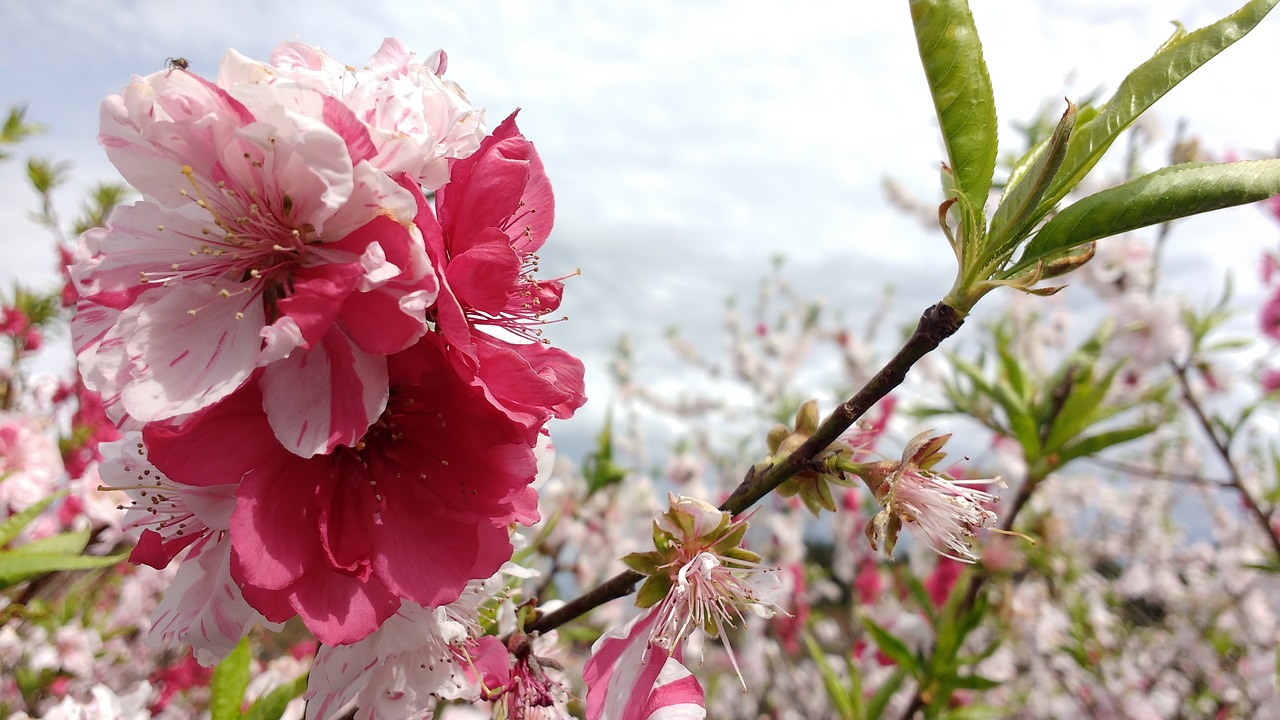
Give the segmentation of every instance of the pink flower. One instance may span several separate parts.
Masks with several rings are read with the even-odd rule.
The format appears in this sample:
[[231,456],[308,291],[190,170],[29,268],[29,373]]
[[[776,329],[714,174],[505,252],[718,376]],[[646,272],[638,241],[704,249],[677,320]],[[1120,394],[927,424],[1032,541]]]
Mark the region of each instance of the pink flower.
[[115,212],[108,227],[85,233],[72,274],[81,297],[72,329],[86,384],[103,394],[116,420],[125,414],[144,424],[195,412],[227,397],[263,365],[262,394],[274,433],[293,451],[307,456],[357,441],[387,402],[385,356],[409,346],[427,331],[425,312],[436,296],[435,276],[414,222],[420,195],[416,182],[400,183],[370,162],[375,155],[368,128],[334,97],[295,84],[218,86],[180,69],[141,78],[103,104],[101,140],[112,162],[145,199]]
[[151,618],[147,641],[155,646],[192,645],[198,661],[209,667],[232,651],[242,637],[257,624],[271,625],[247,603],[231,573],[231,544],[227,534],[235,502],[235,485],[227,482],[194,487],[173,481],[151,463],[139,433],[131,432],[119,441],[102,445],[104,457],[99,472],[106,487],[127,492],[133,502],[126,515],[124,529],[140,533],[130,557],[132,562],[161,569],[176,559],[179,563],[178,571]]
[[1272,196],[1263,202],[1264,205],[1278,221],[1280,218],[1280,194]]
[[997,501],[996,496],[972,487],[999,481],[990,479],[958,481],[931,469],[945,456],[941,450],[951,435],[934,436],[930,430],[914,436],[905,448],[900,462],[891,464],[892,471],[875,491],[883,508],[866,524],[866,534],[873,548],[883,546],[891,555],[900,528],[904,525],[939,554],[960,562],[973,563],[979,558],[971,549],[978,530],[995,521],[995,514],[985,506]]
[[935,607],[941,608],[945,603],[955,585],[963,571],[963,564],[945,556],[939,556],[933,571],[922,583]]
[[1107,352],[1116,357],[1127,358],[1134,370],[1151,368],[1177,358],[1189,349],[1191,341],[1190,334],[1181,320],[1179,307],[1176,299],[1169,297],[1154,298],[1143,292],[1128,292],[1113,302],[1112,315],[1116,324],[1116,332],[1108,341]]
[[774,598],[782,588],[776,573],[762,566],[758,556],[739,547],[746,530],[746,519],[736,519],[698,499],[669,495],[669,510],[655,520],[655,552],[629,554],[624,560],[632,568],[649,576],[637,594],[637,604],[651,609],[631,621],[625,629],[608,632],[593,645],[593,653],[583,670],[588,689],[587,720],[629,720],[647,718],[661,709],[664,717],[705,718],[702,688],[682,664],[683,643],[690,633],[700,630],[721,637],[736,672],[737,660],[728,644],[727,628],[745,622],[744,610],[761,617],[771,617],[777,608]]
[[430,191],[438,188],[449,180],[449,162],[467,157],[476,151],[484,134],[483,111],[473,108],[462,89],[455,83],[442,79],[448,63],[444,51],[438,51],[415,63],[415,54],[394,38],[387,38],[364,69],[348,68],[318,48],[294,41],[282,43],[272,52],[269,63],[255,62],[234,51],[228,52],[219,71],[218,84],[227,88],[240,84],[298,84],[337,98],[365,125],[375,151],[369,162],[386,172],[409,174]]
[[1263,334],[1274,340],[1280,340],[1280,288],[1277,289],[1263,306],[1260,315],[1260,323]]
[[1263,390],[1268,393],[1274,392],[1280,388],[1280,369],[1276,368],[1269,368],[1262,371],[1260,380]]
[[586,720],[669,720],[706,718],[705,699],[702,687],[682,663],[682,647],[666,648],[649,640],[657,615],[657,607],[632,619],[624,628],[611,630],[600,637],[592,647],[592,655],[584,667],[584,679],[588,688],[586,707]]
[[0,412],[0,513],[0,517],[7,517],[7,513],[25,510],[54,492],[64,476],[64,469],[56,443],[37,418],[14,412]]
[[562,664],[546,656],[556,651],[558,636],[554,630],[549,633],[531,636],[517,632],[507,641],[507,648],[511,656],[510,678],[502,688],[489,688],[482,697],[494,703],[495,716],[516,720],[568,720],[573,717],[564,706],[570,696],[566,688]]
[[453,165],[451,179],[437,194],[439,224],[421,208],[418,217],[428,249],[441,275],[441,288],[434,315],[457,370],[484,391],[489,402],[526,428],[531,439],[549,418],[569,418],[585,401],[582,363],[565,352],[540,342],[542,318],[559,307],[563,286],[560,280],[536,280],[532,274],[538,269],[536,252],[548,238],[554,217],[554,203],[550,185],[536,151],[517,129],[514,113],[486,138],[474,155]]
[[309,718],[339,718],[355,706],[358,720],[397,720],[430,716],[438,699],[477,699],[484,688],[500,687],[508,682],[507,651],[498,639],[490,636],[480,637],[479,606],[491,596],[480,582],[470,584],[455,603],[433,609],[406,602],[377,630],[356,644],[320,647],[311,671],[306,694]]
[[149,426],[143,434],[153,462],[168,476],[199,487],[237,481],[235,508],[230,517],[231,571],[248,602],[270,621],[283,622],[297,613],[320,641],[332,645],[355,642],[369,635],[398,610],[403,599],[431,608],[455,601],[470,579],[491,576],[513,553],[507,525],[537,521],[536,494],[528,486],[536,474],[536,458],[521,429],[487,404],[478,389],[468,386],[451,371],[438,340],[431,334],[412,348],[389,358],[392,395],[385,411],[363,438],[330,454],[303,459],[275,441],[264,415],[257,381],[175,427]]

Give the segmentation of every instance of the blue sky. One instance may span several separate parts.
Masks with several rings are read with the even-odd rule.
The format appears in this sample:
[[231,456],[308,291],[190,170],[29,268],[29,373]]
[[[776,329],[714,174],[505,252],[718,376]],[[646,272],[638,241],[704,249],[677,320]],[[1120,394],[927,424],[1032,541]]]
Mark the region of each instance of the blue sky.
[[[304,3],[52,0],[9,4],[0,34],[0,108],[22,103],[50,130],[27,150],[74,163],[74,183],[61,195],[68,215],[85,185],[114,176],[96,142],[98,104],[136,74],[155,72],[171,55],[190,58],[193,70],[212,77],[226,47],[263,58],[278,41],[295,38],[317,44],[348,64],[361,65],[388,34],[425,54],[443,46],[450,55],[449,73],[495,123],[520,106],[522,128],[540,150],[557,192],[557,230],[543,255],[543,270],[556,275],[582,268],[565,293],[570,321],[551,328],[551,337],[586,360],[593,408],[565,432],[576,438],[596,427],[609,389],[603,367],[616,334],[626,331],[640,339],[641,361],[660,369],[670,359],[660,347],[663,327],[679,323],[714,346],[725,295],[750,292],[770,256],[785,253],[792,279],[856,318],[887,281],[899,288],[896,307],[905,320],[947,291],[952,273],[944,240],[887,207],[880,186],[887,175],[930,202],[937,200],[937,166],[943,157],[904,2],[873,3],[855,14],[849,2],[757,2],[653,0],[644,3],[396,2],[357,4],[326,0]],[[1004,135],[1010,120],[1025,119],[1046,99],[1111,88],[1169,35],[1173,18],[1197,28],[1233,10],[1237,2],[1222,0],[971,0],[993,80]],[[1280,16],[1273,17],[1159,103],[1155,113],[1169,131],[1184,116],[1210,152],[1275,153],[1280,129],[1274,74],[1280,65]],[[1241,302],[1257,301],[1252,265],[1260,249],[1276,243],[1276,227],[1254,208],[1244,208],[1183,226],[1175,237],[1170,261],[1185,273],[1208,273],[1215,285],[1228,267],[1242,268]],[[0,164],[0,226],[4,232],[0,283],[52,277],[53,253],[25,216],[32,204],[18,163]]]

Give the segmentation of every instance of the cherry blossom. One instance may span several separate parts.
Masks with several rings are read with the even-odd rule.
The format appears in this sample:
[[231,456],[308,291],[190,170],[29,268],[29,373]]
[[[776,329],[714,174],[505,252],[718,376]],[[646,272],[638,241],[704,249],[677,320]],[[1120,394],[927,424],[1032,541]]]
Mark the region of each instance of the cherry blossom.
[[307,718],[337,718],[358,707],[355,717],[361,720],[397,720],[403,718],[429,718],[439,699],[479,698],[483,688],[500,687],[507,682],[507,653],[500,641],[490,636],[480,637],[479,606],[492,595],[484,581],[474,581],[453,603],[431,609],[406,601],[376,631],[355,644],[336,646],[322,645],[313,666],[306,695],[308,702]]
[[453,165],[450,181],[437,195],[439,223],[422,208],[416,216],[442,281],[434,315],[457,371],[483,390],[489,402],[526,428],[531,441],[549,418],[567,418],[585,402],[582,363],[567,353],[540,341],[544,316],[559,307],[564,284],[559,280],[537,280],[532,275],[538,268],[536,252],[548,238],[554,218],[554,203],[550,185],[537,153],[516,127],[514,113],[487,137],[474,155]]
[[227,534],[235,502],[235,484],[224,482],[197,487],[173,481],[150,462],[141,434],[133,431],[118,441],[101,446],[105,458],[99,472],[108,489],[125,492],[134,501],[125,516],[124,528],[139,535],[130,557],[133,562],[161,569],[176,560],[179,568],[152,616],[147,642],[158,647],[191,644],[200,663],[210,666],[227,655],[250,629],[259,624],[278,629],[245,601],[238,583],[231,577],[231,542]]
[[[485,402],[482,393],[451,372],[439,339],[430,334],[415,346],[390,358],[391,399],[384,413],[359,442],[326,455],[302,459],[276,442],[263,413],[260,384],[252,381],[231,396],[176,426],[150,425],[143,435],[152,460],[167,476],[201,488],[233,479],[238,483],[230,519],[231,571],[249,604],[275,623],[298,614],[322,643],[352,643],[369,635],[398,610],[402,598],[430,608],[455,601],[469,580],[491,576],[513,553],[507,525],[537,521],[536,495],[529,486],[538,471],[534,449],[525,442],[523,430]],[[209,463],[207,453],[217,447],[219,462]]]
[[761,617],[771,617],[777,608],[774,599],[782,588],[776,572],[761,565],[759,557],[739,546],[747,529],[746,519],[735,519],[703,501],[671,494],[668,511],[658,516],[654,524],[655,551],[626,556],[627,565],[648,576],[638,593],[637,606],[650,608],[623,628],[606,633],[595,643],[583,673],[588,687],[587,720],[628,720],[653,717],[705,718],[702,688],[683,665],[684,640],[697,630],[720,637],[741,680],[727,636],[728,627],[745,623],[744,610]]
[[240,84],[296,84],[317,90],[340,100],[367,129],[375,151],[369,162],[388,173],[406,173],[432,192],[450,180],[449,162],[470,156],[479,146],[484,134],[483,111],[473,108],[461,87],[443,78],[447,67],[447,54],[438,50],[416,63],[415,54],[395,38],[387,38],[363,69],[348,68],[320,49],[295,41],[282,43],[273,51],[268,62],[254,61],[232,50],[225,57],[218,73],[218,85],[230,88]]
[[296,84],[218,86],[183,70],[169,70],[138,79],[103,104],[101,141],[118,170],[144,195],[143,200],[115,211],[108,226],[84,234],[71,275],[81,296],[72,328],[86,385],[103,394],[114,419],[127,415],[142,424],[189,414],[217,402],[245,383],[256,367],[267,366],[262,395],[275,432],[289,449],[308,457],[358,440],[386,403],[385,356],[409,346],[427,331],[426,308],[435,300],[436,278],[413,220],[420,202],[417,183],[400,182],[370,162],[374,152],[367,127],[331,96]]
[[38,418],[30,414],[10,411],[0,413],[0,479],[0,511],[18,512],[26,509],[52,494],[63,477],[63,466],[56,443]]
[[996,496],[973,487],[1000,481],[990,479],[958,481],[931,469],[945,456],[940,451],[951,435],[936,435],[929,429],[917,435],[906,445],[900,462],[878,465],[864,472],[883,508],[867,523],[865,532],[873,548],[883,547],[891,555],[900,529],[905,526],[941,555],[965,563],[977,562],[978,557],[971,548],[978,530],[991,524],[995,519],[995,513],[986,507],[997,500]]

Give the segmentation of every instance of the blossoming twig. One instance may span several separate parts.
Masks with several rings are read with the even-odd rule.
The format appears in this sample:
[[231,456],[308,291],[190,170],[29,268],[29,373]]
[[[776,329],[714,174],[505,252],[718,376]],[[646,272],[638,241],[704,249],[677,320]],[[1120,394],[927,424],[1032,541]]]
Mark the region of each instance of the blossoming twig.
[[[749,471],[744,479],[719,508],[736,516],[742,513],[798,472],[806,468],[811,460],[833,442],[878,401],[903,382],[909,369],[922,358],[959,330],[965,318],[960,312],[944,303],[936,303],[923,313],[916,329],[899,350],[863,388],[839,406],[821,423],[813,434],[785,460],[762,472]],[[609,601],[631,594],[643,575],[629,570],[620,573],[567,603],[556,611],[542,616],[525,628],[529,632],[546,632],[570,621]]]

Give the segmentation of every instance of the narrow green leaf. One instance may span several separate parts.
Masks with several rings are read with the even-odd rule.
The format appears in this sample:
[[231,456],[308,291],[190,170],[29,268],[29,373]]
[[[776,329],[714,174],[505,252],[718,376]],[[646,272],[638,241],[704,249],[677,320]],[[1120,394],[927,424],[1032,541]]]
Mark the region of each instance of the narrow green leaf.
[[1180,37],[1178,32],[1158,50],[1154,56],[1136,68],[1121,82],[1113,96],[1094,120],[1079,127],[1071,141],[1060,173],[1040,205],[1045,213],[1079,183],[1121,133],[1156,101],[1197,69],[1250,31],[1272,10],[1279,0],[1250,0],[1238,11],[1215,23]]
[[284,713],[289,702],[298,697],[306,690],[308,677],[305,673],[291,683],[278,687],[269,693],[257,699],[244,716],[245,720],[278,720]]
[[1165,168],[1087,197],[1069,206],[1045,224],[1028,245],[1010,275],[1035,264],[1038,260],[1051,258],[1090,241],[1204,212],[1263,200],[1280,193],[1280,159],[1261,160],[1214,164],[1184,164]]
[[242,639],[236,647],[214,670],[210,683],[210,702],[211,720],[239,720],[245,692],[250,678],[250,650],[248,637]]
[[899,666],[889,678],[885,680],[868,701],[865,716],[868,720],[878,720],[883,714],[890,700],[900,687],[907,676],[907,671]]
[[57,555],[78,556],[85,549],[90,539],[91,531],[87,528],[80,531],[74,531],[55,535],[30,542],[23,545],[8,549],[15,553],[37,553]]
[[1032,166],[1005,193],[991,220],[988,240],[993,256],[1007,258],[1011,256],[1015,246],[1043,216],[1036,213],[1039,204],[1060,169],[1067,152],[1068,144],[1077,122],[1078,112],[1076,106],[1068,101],[1068,106],[1054,132]]
[[890,633],[869,618],[863,617],[863,624],[871,635],[880,650],[900,667],[910,672],[914,676],[918,677],[921,671],[921,667],[917,658],[903,641]]
[[127,557],[127,553],[109,556],[69,555],[57,553],[25,552],[10,550],[0,552],[0,588],[9,586],[25,580],[56,571],[93,569],[112,566],[122,561]]
[[1059,455],[1059,468],[1072,460],[1082,457],[1095,455],[1105,449],[1146,436],[1159,428],[1160,423],[1144,423],[1112,431],[1103,432],[1084,438],[1064,449]]
[[858,720],[851,700],[827,660],[825,655],[810,633],[805,632],[804,637],[806,648],[811,658],[818,667],[827,695],[843,720]]
[[956,675],[949,679],[949,684],[954,688],[958,689],[979,690],[979,691],[992,689],[1001,685],[1001,683],[978,675]]
[[0,525],[0,548],[4,547],[11,541],[46,508],[57,499],[66,494],[66,490],[59,492],[45,498],[28,508],[7,518]]
[[999,708],[983,705],[968,705],[959,708],[949,709],[941,716],[942,720],[1004,720],[1010,716],[1007,708]]
[[1044,444],[1045,452],[1054,453],[1099,420],[1098,413],[1099,407],[1106,398],[1110,386],[1123,364],[1117,363],[1100,378],[1096,380],[1090,374],[1078,373],[1066,398],[1053,420],[1053,424]]
[[920,579],[910,572],[904,572],[901,576],[904,580],[909,593],[916,604],[926,615],[931,627],[936,627],[938,622],[937,614],[932,600]]
[[987,199],[996,162],[997,138],[997,121],[991,81],[983,58],[981,44],[966,0],[911,0],[910,7],[919,51],[938,117],[951,168],[958,188],[969,200],[976,212],[980,215]]

